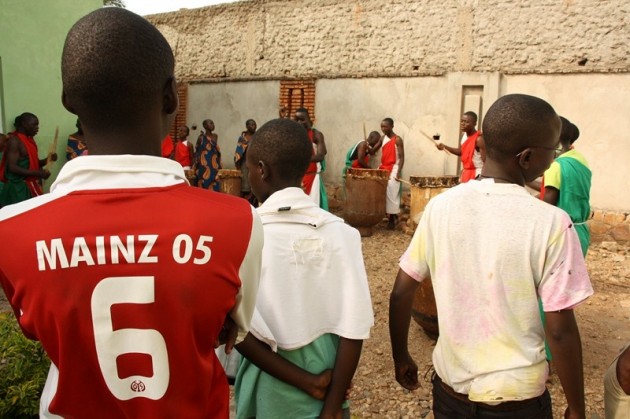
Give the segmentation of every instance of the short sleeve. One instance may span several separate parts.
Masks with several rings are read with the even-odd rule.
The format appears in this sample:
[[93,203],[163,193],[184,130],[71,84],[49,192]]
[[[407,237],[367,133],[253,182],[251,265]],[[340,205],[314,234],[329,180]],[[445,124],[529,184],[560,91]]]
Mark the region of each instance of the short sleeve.
[[238,326],[238,334],[237,343],[242,341],[249,330],[251,320],[254,312],[260,277],[262,257],[263,235],[264,235],[261,220],[255,209],[251,207],[253,219],[251,234],[247,251],[239,271],[239,276],[241,280],[241,287],[237,296],[236,303],[230,315]]
[[428,230],[428,213],[425,211],[414,234],[410,244],[405,252],[400,258],[399,265],[402,270],[417,281],[419,282],[430,276],[429,268],[426,257]]
[[564,215],[563,226],[557,237],[552,239],[547,249],[543,274],[538,289],[538,293],[541,299],[544,312],[550,312],[573,308],[594,293],[592,287],[577,234],[568,216]]
[[559,162],[554,161],[550,166],[544,173],[544,186],[547,187],[547,186],[552,187],[560,191],[561,183],[561,170]]

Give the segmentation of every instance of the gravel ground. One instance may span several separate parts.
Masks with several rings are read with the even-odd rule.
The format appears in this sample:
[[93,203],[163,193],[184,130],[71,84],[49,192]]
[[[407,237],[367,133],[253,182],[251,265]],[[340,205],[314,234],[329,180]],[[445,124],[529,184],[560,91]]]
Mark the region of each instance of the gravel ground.
[[[409,244],[410,236],[398,231],[388,231],[383,223],[374,229],[374,236],[363,239],[363,250],[375,312],[375,325],[370,339],[365,342],[361,360],[355,376],[351,400],[352,416],[358,418],[432,418],[430,383],[431,354],[434,344],[412,320],[410,334],[411,352],[422,374],[422,387],[414,392],[406,391],[396,383],[394,378],[387,321],[389,295],[397,270],[397,260]],[[596,294],[576,310],[583,343],[587,418],[604,418],[602,377],[605,370],[621,346],[630,339],[630,329],[627,324],[630,316],[630,248],[618,247],[616,243],[602,243],[591,247],[587,259],[589,270]],[[557,376],[552,376],[549,385],[554,405],[554,417],[561,418],[565,407],[564,397]],[[4,294],[0,293],[0,310],[9,310]]]

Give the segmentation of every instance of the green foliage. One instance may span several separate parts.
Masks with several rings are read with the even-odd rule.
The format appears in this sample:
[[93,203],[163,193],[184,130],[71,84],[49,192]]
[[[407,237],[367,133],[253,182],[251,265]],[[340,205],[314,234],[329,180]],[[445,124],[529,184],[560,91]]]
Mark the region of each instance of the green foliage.
[[39,411],[39,401],[49,368],[50,362],[39,342],[29,340],[22,333],[14,316],[7,313],[0,313],[0,418],[22,418],[37,415]]

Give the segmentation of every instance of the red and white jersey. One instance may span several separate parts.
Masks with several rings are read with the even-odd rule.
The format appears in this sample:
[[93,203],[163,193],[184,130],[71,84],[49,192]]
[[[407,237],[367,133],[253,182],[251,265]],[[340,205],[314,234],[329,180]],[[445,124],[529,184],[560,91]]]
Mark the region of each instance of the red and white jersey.
[[87,156],[67,163],[62,169],[50,193],[0,210],[0,240],[7,244],[0,256],[0,281],[26,335],[41,341],[53,363],[42,398],[41,413],[43,417],[138,418],[201,418],[228,417],[228,385],[223,369],[215,355],[213,345],[229,312],[239,326],[240,337],[247,332],[255,304],[258,283],[263,235],[260,221],[247,200],[188,186],[181,166],[176,162],[157,157],[139,156]]

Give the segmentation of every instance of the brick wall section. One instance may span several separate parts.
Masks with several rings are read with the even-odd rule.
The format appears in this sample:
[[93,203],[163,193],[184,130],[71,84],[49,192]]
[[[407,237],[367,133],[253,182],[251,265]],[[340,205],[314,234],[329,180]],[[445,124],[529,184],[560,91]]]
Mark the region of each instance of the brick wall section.
[[[172,137],[175,138],[177,131],[180,126],[185,126],[187,118],[187,106],[188,84],[184,83],[179,83],[178,86],[177,91],[179,103],[178,109],[173,123],[169,132]],[[189,140],[194,142],[196,140],[188,138]]]
[[596,72],[630,72],[630,44],[627,40],[630,29],[630,0],[540,0],[524,2],[509,0],[454,0],[445,2],[428,0],[251,0],[157,15],[148,17],[164,34],[172,46],[177,58],[176,74],[182,80],[268,79],[406,76],[441,74],[451,71],[497,71],[514,74]]
[[315,121],[315,80],[282,80],[280,83],[280,108],[285,108],[289,111],[289,116],[293,117],[296,109],[303,107],[307,109],[312,120]]

